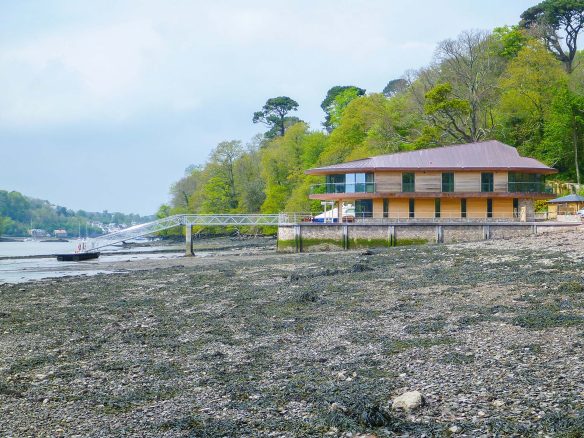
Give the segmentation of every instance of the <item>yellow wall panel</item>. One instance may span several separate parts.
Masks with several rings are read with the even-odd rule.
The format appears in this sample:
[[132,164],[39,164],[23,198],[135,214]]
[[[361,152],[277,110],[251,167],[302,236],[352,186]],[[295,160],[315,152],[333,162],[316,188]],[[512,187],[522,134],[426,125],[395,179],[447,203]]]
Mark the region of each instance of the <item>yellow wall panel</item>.
[[441,201],[441,218],[461,218],[461,206],[460,199],[452,198],[443,198]]
[[512,198],[505,199],[503,198],[493,198],[493,218],[513,218],[513,202]]
[[409,199],[399,198],[401,199],[389,199],[389,218],[397,219],[398,218],[403,219],[409,217]]
[[383,216],[383,199],[373,199],[373,217],[376,218],[382,218]]
[[473,199],[471,198],[467,198],[467,218],[482,219],[486,219],[487,213],[487,200],[484,198],[477,198]]
[[435,199],[415,199],[415,218],[435,218]]

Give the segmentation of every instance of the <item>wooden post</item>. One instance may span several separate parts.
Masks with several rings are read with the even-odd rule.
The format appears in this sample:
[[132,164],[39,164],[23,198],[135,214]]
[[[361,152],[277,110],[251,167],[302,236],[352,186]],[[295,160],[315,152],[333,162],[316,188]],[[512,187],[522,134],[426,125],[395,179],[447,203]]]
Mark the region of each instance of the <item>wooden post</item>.
[[389,246],[394,246],[396,245],[395,232],[395,226],[388,226],[388,240]]
[[343,234],[342,238],[343,240],[343,249],[348,250],[349,248],[349,242],[348,229],[348,225],[344,224],[342,228]]
[[192,239],[192,225],[185,225],[185,256],[194,256],[193,246]]

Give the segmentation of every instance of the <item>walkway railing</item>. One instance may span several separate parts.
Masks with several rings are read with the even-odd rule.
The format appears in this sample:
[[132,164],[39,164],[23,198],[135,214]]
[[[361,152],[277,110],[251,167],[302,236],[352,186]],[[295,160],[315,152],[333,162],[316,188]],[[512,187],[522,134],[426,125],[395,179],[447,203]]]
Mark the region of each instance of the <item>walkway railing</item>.
[[118,243],[152,234],[179,226],[276,226],[281,223],[286,223],[291,219],[285,214],[274,214],[270,215],[252,214],[223,214],[209,215],[183,214],[181,215],[174,215],[151,222],[138,225],[88,240],[85,245],[85,252],[92,251]]

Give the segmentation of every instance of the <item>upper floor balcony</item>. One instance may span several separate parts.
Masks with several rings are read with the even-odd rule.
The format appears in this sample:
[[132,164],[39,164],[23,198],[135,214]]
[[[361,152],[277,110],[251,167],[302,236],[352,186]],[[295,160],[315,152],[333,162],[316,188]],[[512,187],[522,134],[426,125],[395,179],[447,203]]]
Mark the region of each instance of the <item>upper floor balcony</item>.
[[461,190],[457,190],[454,184],[443,185],[439,190],[416,190],[416,185],[412,182],[408,182],[401,185],[398,190],[383,190],[374,182],[350,183],[330,183],[315,184],[310,187],[310,195],[349,194],[353,197],[358,194],[362,194],[379,196],[390,195],[397,195],[401,197],[407,197],[411,195],[425,195],[434,196],[443,193],[447,194],[464,193],[477,193],[486,194],[490,193],[505,194],[520,194],[553,195],[553,190],[551,186],[547,185],[543,182],[513,182],[499,183],[495,186],[492,182],[483,182],[474,190],[465,189]]

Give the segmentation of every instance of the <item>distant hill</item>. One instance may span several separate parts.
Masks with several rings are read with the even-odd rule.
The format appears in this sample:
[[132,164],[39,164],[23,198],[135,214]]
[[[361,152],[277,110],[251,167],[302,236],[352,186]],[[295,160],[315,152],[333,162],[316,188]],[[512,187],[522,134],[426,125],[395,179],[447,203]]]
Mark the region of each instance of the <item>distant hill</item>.
[[52,235],[55,230],[65,230],[69,236],[86,235],[99,235],[113,228],[125,227],[134,224],[147,222],[153,220],[153,216],[141,216],[137,214],[127,214],[116,212],[89,212],[82,210],[75,211],[62,206],[54,205],[48,201],[32,198],[15,191],[0,190],[0,235],[15,236],[23,236],[30,235],[30,229],[38,230],[37,234],[43,234],[41,230]]

